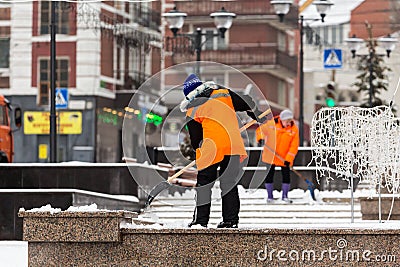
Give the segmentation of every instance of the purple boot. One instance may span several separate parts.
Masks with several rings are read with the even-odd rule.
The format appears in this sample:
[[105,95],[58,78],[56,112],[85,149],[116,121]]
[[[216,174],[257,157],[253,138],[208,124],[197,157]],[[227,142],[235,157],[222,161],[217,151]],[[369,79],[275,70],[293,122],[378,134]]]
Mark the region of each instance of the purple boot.
[[268,197],[267,202],[272,202],[273,200],[273,191],[274,187],[273,183],[265,183],[265,187],[267,191]]
[[290,188],[290,184],[288,183],[282,183],[282,200],[286,201],[290,200],[288,198],[288,193]]

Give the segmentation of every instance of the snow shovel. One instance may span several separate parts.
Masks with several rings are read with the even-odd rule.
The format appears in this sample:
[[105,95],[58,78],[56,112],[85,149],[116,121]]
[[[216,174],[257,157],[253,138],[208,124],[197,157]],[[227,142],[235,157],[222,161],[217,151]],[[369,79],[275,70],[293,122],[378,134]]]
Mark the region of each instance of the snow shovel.
[[[145,209],[149,206],[156,196],[162,192],[164,190],[168,188],[173,184],[188,185],[190,185],[194,187],[196,185],[196,181],[185,179],[177,179],[177,177],[190,168],[194,166],[196,162],[195,163],[195,160],[189,164],[176,173],[165,181],[162,182],[157,185],[151,190],[149,194],[146,202],[144,208]],[[256,120],[252,120],[240,128],[240,132],[244,131],[252,125],[257,122]],[[261,118],[271,113],[271,109],[269,109],[264,112],[257,117]]]
[[[307,188],[310,192],[310,194],[313,200],[316,201],[315,192],[315,186],[313,182],[304,177],[301,173],[296,170],[291,166],[290,165],[290,169],[297,175],[307,183]],[[278,154],[271,148],[267,145],[265,143],[264,147],[266,147],[270,152],[275,154],[275,156],[283,162],[286,160],[282,157],[282,156]]]

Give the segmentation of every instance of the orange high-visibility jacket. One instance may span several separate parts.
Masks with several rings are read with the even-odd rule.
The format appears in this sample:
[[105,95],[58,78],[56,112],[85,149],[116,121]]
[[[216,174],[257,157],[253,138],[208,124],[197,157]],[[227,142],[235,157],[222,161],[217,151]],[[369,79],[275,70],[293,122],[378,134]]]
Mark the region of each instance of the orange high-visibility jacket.
[[293,166],[294,159],[298,151],[299,141],[299,133],[298,128],[294,122],[289,127],[283,128],[279,116],[275,116],[274,120],[270,120],[266,123],[261,125],[261,130],[264,136],[265,143],[262,156],[262,161],[270,164],[274,164],[278,166],[284,166],[284,162],[273,154],[279,154],[284,160],[290,162]]
[[256,136],[256,142],[258,143],[265,138],[264,137],[264,136],[261,130],[261,127],[258,127],[255,132]]
[[201,123],[203,131],[203,139],[200,147],[196,151],[196,161],[197,169],[200,170],[219,162],[222,161],[225,155],[240,155],[242,159],[247,157],[243,140],[241,136],[237,118],[232,102],[232,100],[227,89],[219,89],[213,91],[208,101],[198,106],[192,107],[187,110],[187,116],[192,118],[197,122]]

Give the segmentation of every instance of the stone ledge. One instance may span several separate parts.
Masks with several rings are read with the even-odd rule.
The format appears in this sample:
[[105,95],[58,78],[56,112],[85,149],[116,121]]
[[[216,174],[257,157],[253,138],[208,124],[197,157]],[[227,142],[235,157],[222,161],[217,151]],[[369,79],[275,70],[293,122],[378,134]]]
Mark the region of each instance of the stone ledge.
[[[29,242],[29,266],[46,266],[56,262],[62,265],[83,266],[256,266],[386,266],[400,263],[399,229],[285,229],[239,229],[235,230],[199,229],[128,229],[122,228],[122,241],[118,243],[43,243]],[[391,256],[392,261],[382,264],[375,262],[371,263],[376,255]]]
[[[382,224],[374,222],[366,222],[336,226],[332,225],[302,225],[252,229],[248,228],[230,229],[191,229],[151,228],[147,225],[135,225],[127,223],[137,214],[122,212],[83,212],[40,214],[25,212],[20,213],[24,221],[24,239],[28,241],[29,266],[200,266],[351,266],[392,266],[400,263],[400,223],[393,222]],[[387,261],[381,263],[376,261],[376,256],[384,256]]]
[[[372,197],[374,198],[362,197],[360,199],[361,211],[363,220],[379,220],[379,201],[378,196]],[[389,194],[383,194],[381,197],[381,219],[385,221],[388,217],[392,206],[393,196]],[[392,212],[391,213],[390,220],[400,220],[400,200],[397,195],[395,195]]]
[[130,223],[133,218],[137,217],[136,213],[124,211],[107,211],[85,212],[71,212],[65,211],[50,213],[52,212],[41,212],[19,211],[18,216],[23,218],[23,240],[31,242],[121,242],[120,227],[120,223]]

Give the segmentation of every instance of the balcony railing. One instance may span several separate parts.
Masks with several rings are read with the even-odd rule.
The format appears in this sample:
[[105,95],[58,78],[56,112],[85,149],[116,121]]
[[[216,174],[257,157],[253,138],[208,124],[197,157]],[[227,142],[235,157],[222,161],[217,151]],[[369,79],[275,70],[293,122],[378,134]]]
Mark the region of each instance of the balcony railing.
[[165,51],[182,54],[193,54],[194,52],[194,46],[193,41],[191,38],[183,36],[171,37],[167,36],[164,40],[165,40],[165,48],[164,46]]
[[[274,20],[278,20],[278,17],[277,17],[273,7],[270,3],[270,1],[260,0],[251,0],[229,1],[212,1],[196,0],[192,1],[188,0],[174,1],[175,6],[176,4],[177,9],[188,14],[188,18],[196,16],[207,16],[211,13],[221,9],[223,7],[230,12],[235,13],[238,17],[243,16],[248,16],[255,15],[259,16],[264,15],[270,17]],[[293,27],[297,26],[298,11],[298,7],[294,5],[289,12],[285,17],[285,23],[290,25]]]
[[[237,44],[229,44],[228,49],[206,50],[201,50],[201,61],[209,61],[222,63],[228,65],[278,65],[282,66],[295,73],[297,72],[297,56],[291,56],[284,52],[278,50],[276,43],[251,43],[241,44],[235,43]],[[183,36],[179,36],[175,37],[165,37],[165,51],[172,52],[172,59],[173,65],[196,60],[194,45],[191,38]]]
[[[209,61],[216,62],[228,65],[239,65],[243,66],[248,65],[277,65],[276,47],[274,46],[272,47],[237,47],[231,48],[224,50],[208,50],[202,51],[201,56],[201,61]],[[174,53],[172,57],[174,64],[178,64],[186,62],[195,60],[195,56],[187,53]]]
[[177,9],[186,12],[190,16],[208,16],[212,12],[221,9],[222,6],[230,12],[233,12],[239,15],[270,15],[275,14],[272,7],[268,1],[252,0],[228,1],[224,2],[212,1],[191,1],[177,1],[175,2]]
[[161,17],[160,12],[154,10],[149,7],[146,6],[139,3],[140,4],[135,4],[133,7],[132,20],[142,26],[150,28],[156,31],[158,31],[161,24]]

